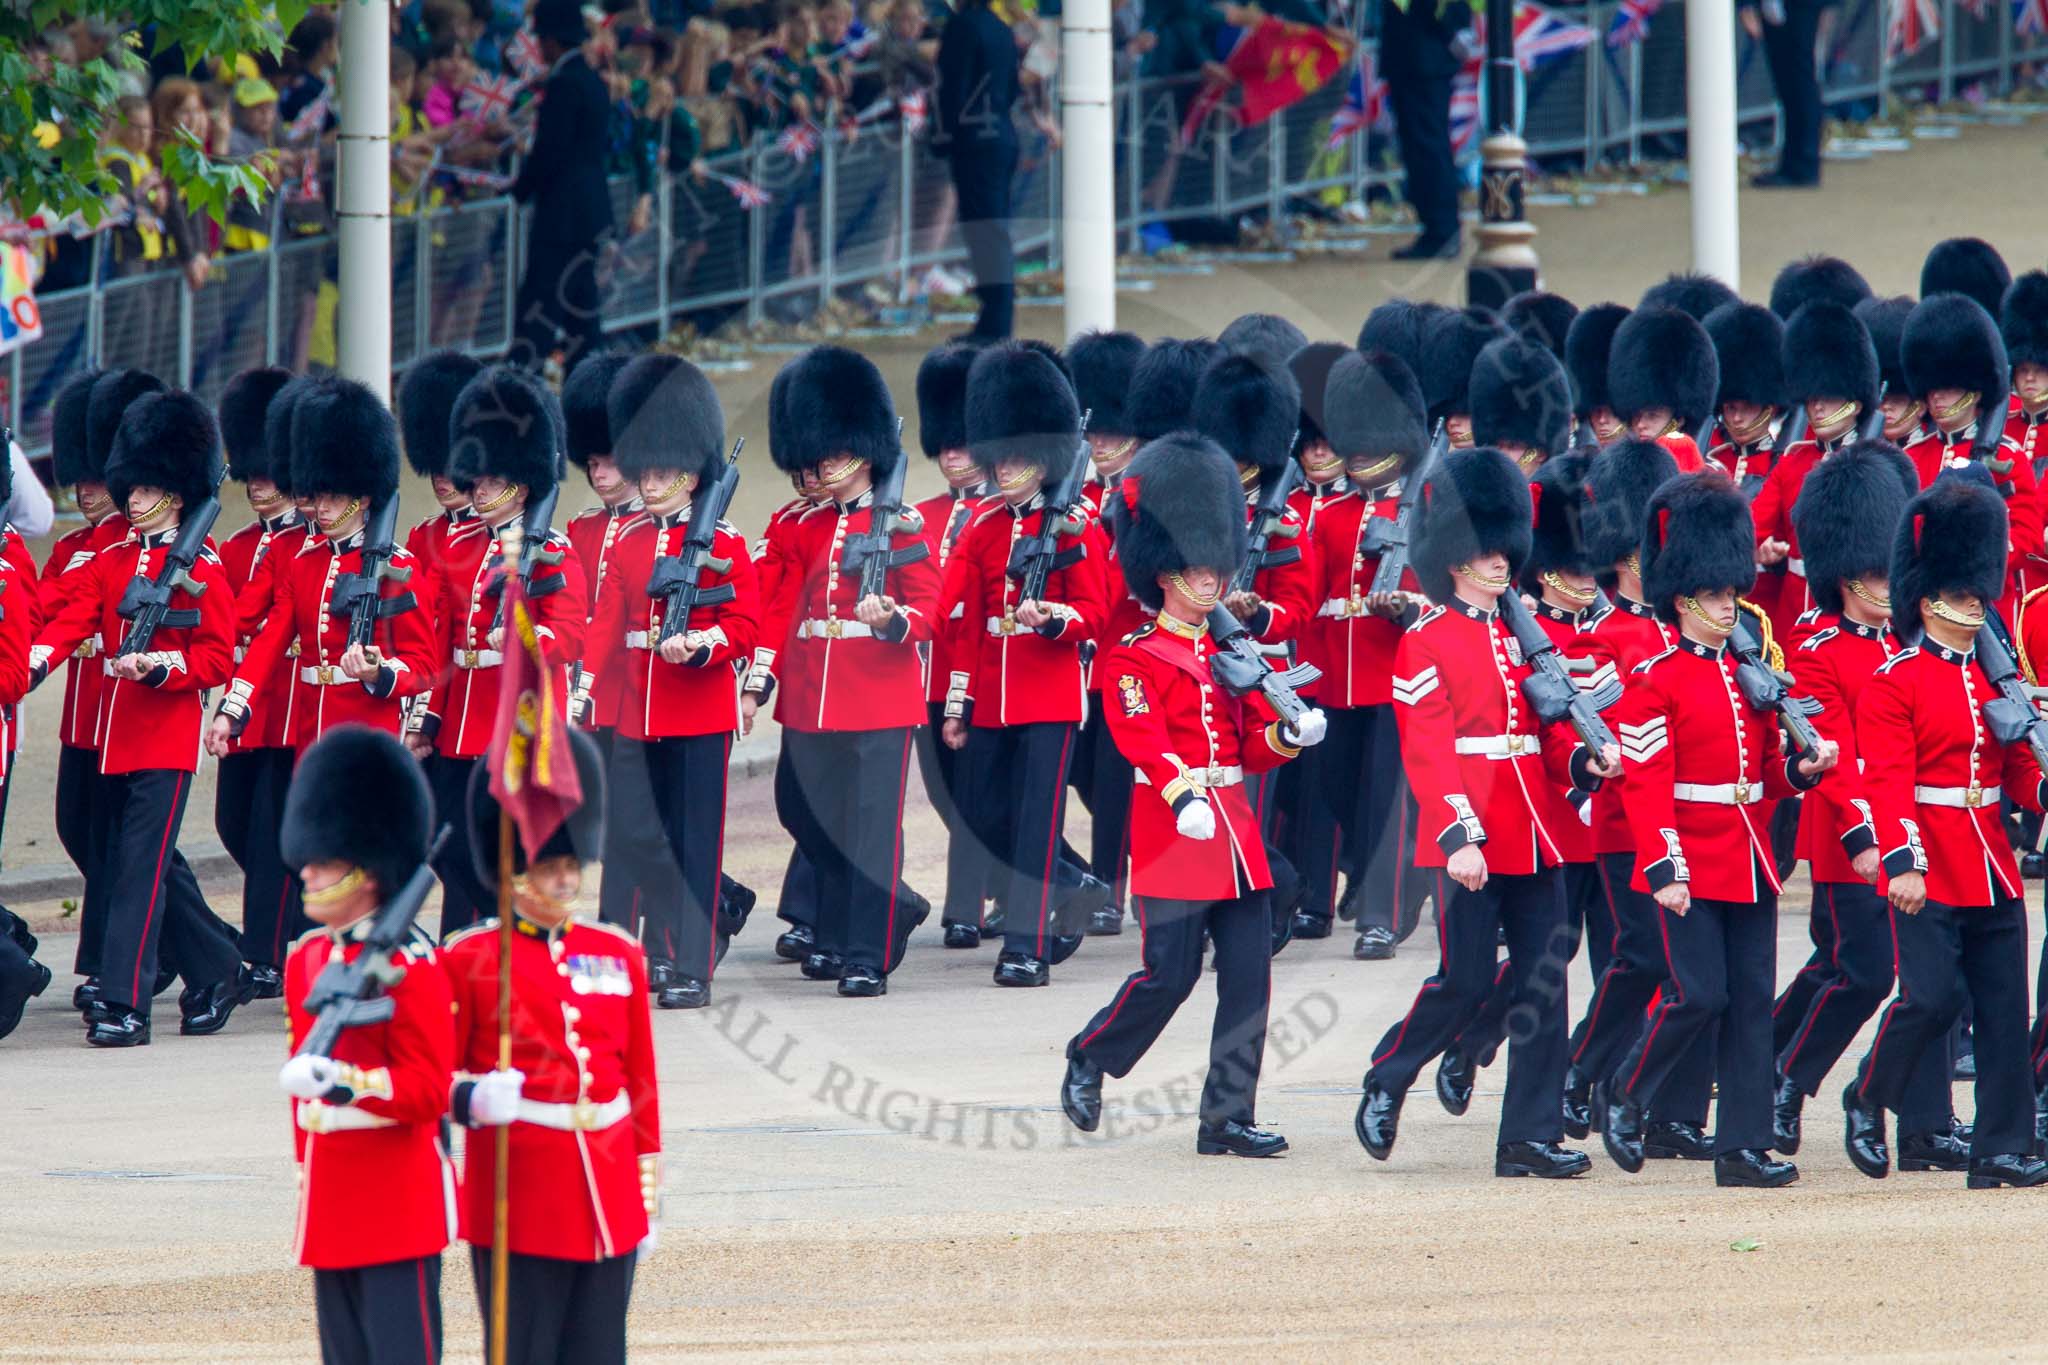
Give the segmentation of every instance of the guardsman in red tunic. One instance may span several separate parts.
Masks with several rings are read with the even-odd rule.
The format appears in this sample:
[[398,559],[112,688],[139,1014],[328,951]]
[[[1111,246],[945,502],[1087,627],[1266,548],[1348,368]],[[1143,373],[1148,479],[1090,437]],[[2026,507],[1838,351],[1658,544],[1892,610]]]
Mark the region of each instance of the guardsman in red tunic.
[[1425,893],[1408,862],[1412,798],[1398,772],[1399,736],[1392,710],[1390,676],[1414,579],[1406,574],[1404,590],[1376,600],[1369,593],[1380,559],[1370,548],[1375,519],[1393,520],[1403,482],[1427,449],[1422,391],[1406,364],[1388,351],[1349,353],[1332,366],[1324,388],[1323,424],[1329,443],[1344,461],[1350,492],[1325,502],[1311,535],[1320,579],[1315,623],[1321,647],[1311,659],[1324,672],[1315,694],[1328,719],[1329,737],[1305,757],[1304,906],[1295,919],[1294,936],[1317,939],[1328,934],[1331,900],[1340,868],[1348,881],[1337,912],[1360,925],[1353,956],[1366,961],[1392,957],[1399,927],[1410,928]]
[[1442,1051],[1483,1003],[1496,982],[1497,940],[1505,932],[1516,993],[1514,1008],[1531,1022],[1511,1053],[1495,1166],[1497,1176],[1570,1177],[1588,1169],[1587,1157],[1559,1145],[1566,1043],[1565,924],[1556,790],[1619,774],[1616,753],[1588,754],[1566,725],[1542,726],[1522,693],[1532,669],[1496,609],[1530,552],[1533,509],[1526,479],[1509,455],[1480,446],[1448,456],[1430,479],[1411,554],[1417,580],[1435,606],[1405,633],[1396,655],[1393,685],[1407,774],[1418,799],[1417,865],[1433,870],[1440,928],[1440,963],[1410,1008],[1375,1047],[1354,1125],[1361,1144],[1378,1161],[1391,1156],[1405,1095],[1424,1065]]
[[[288,947],[303,930],[296,880],[278,853],[278,829],[295,757],[287,734],[294,680],[279,670],[261,707],[266,722],[253,733],[246,730],[220,756],[215,799],[215,828],[243,874],[241,945],[255,999],[275,998],[282,990],[281,970]],[[255,520],[220,544],[221,562],[236,595],[238,618],[235,658],[239,665],[269,612],[274,576],[305,540],[306,528],[289,491],[289,470],[272,466],[265,430],[267,410],[292,376],[280,367],[247,370],[229,380],[217,410],[230,478],[242,481]]]
[[1614,333],[1629,315],[1629,308],[1608,301],[1582,309],[1572,321],[1566,336],[1563,360],[1574,385],[1574,418],[1578,425],[1577,440],[1603,446],[1628,433],[1628,428],[1614,412],[1609,386],[1609,364]]
[[[455,401],[465,386],[483,370],[482,362],[462,351],[444,350],[425,355],[406,368],[400,384],[397,408],[407,462],[418,476],[428,479],[440,511],[415,525],[406,537],[406,547],[419,564],[422,584],[435,585],[452,543],[477,523],[477,513],[469,495],[450,474],[450,419]],[[437,628],[438,601],[422,600],[429,623]],[[431,599],[431,585],[422,596]]]
[[[967,748],[955,749],[941,742],[951,678],[960,666],[953,658],[953,631],[941,628],[928,648],[926,689],[926,723],[916,731],[916,748],[925,787],[948,832],[946,896],[942,910],[943,942],[949,948],[972,948],[980,945],[984,903],[993,886],[988,850],[976,835],[971,803],[979,789],[978,754]],[[946,491],[917,503],[941,576],[948,572],[970,522],[987,501],[986,474],[967,447],[965,408],[968,373],[980,348],[956,343],[935,348],[921,363],[916,380],[919,443],[946,481]]]
[[801,967],[810,979],[836,980],[841,996],[880,996],[920,914],[901,887],[902,805],[914,728],[925,720],[923,661],[916,647],[933,639],[939,579],[916,509],[905,507],[890,531],[882,592],[862,597],[862,574],[844,563],[849,543],[865,543],[876,509],[875,489],[903,457],[888,389],[871,361],[845,348],[819,345],[790,363],[779,416],[790,430],[786,449],[771,438],[771,455],[813,473],[832,499],[794,520],[774,568],[775,597],[765,602],[760,648],[777,651],[767,662],[759,652],[746,686],[762,700],[775,691],[788,773],[782,812],[819,879],[816,947]]
[[[993,972],[996,985],[1027,987],[1048,984],[1050,967],[1079,945],[1060,912],[1079,899],[1102,905],[1108,889],[1066,859],[1062,846],[1067,778],[1078,728],[1087,708],[1084,659],[1108,617],[1107,543],[1086,509],[1047,506],[1046,490],[1079,454],[1079,410],[1071,387],[1052,359],[1019,344],[987,348],[973,363],[967,393],[965,434],[974,458],[995,490],[964,530],[949,562],[940,598],[944,652],[951,665],[942,734],[947,749],[974,754],[970,767],[980,785],[969,800],[971,837],[991,851],[1004,917],[1004,941]],[[1042,594],[1030,598],[1012,567],[1043,533],[1048,517],[1057,523],[1057,555],[1046,569]]]
[[1478,354],[1494,341],[1510,334],[1507,327],[1492,310],[1475,306],[1461,309],[1445,309],[1428,313],[1421,319],[1419,363],[1415,369],[1427,403],[1430,426],[1443,421],[1451,449],[1468,449],[1475,443],[1472,429],[1470,383]]
[[[1081,406],[1088,415],[1090,453],[1095,472],[1086,493],[1109,543],[1109,618],[1099,639],[1113,643],[1145,622],[1146,614],[1115,571],[1114,533],[1103,509],[1143,444],[1184,421],[1200,369],[1214,349],[1210,343],[1164,339],[1151,348],[1130,332],[1084,333],[1068,349],[1067,358]],[[1075,785],[1091,815],[1089,862],[1092,875],[1109,887],[1108,902],[1091,916],[1089,935],[1120,935],[1129,894],[1129,831],[1134,772],[1109,734],[1101,670],[1091,663],[1089,671],[1090,716],[1080,730],[1074,763]]]
[[1970,1188],[2048,1184],[2048,1165],[2034,1153],[2033,1094],[2027,1043],[2026,921],[2023,886],[2001,812],[2002,797],[2029,811],[2041,809],[2042,772],[2026,744],[2003,744],[1993,735],[1982,710],[1996,695],[1974,648],[1992,601],[2006,587],[2007,516],[2000,499],[1974,478],[1950,475],[1915,497],[1905,510],[1892,561],[1891,596],[1896,611],[1917,613],[1923,639],[1881,667],[1858,701],[1857,738],[1881,865],[1878,889],[1890,900],[1899,988],[1844,1099],[1848,1155],[1863,1174],[1882,1178],[1889,1169],[1884,1110],[1902,1111],[1926,1050],[1942,1051],[1946,1034],[1967,1004],[1972,1014],[1976,1056],[1975,1109],[1967,1182]]
[[1754,498],[1773,466],[1773,425],[1784,411],[1783,319],[1764,306],[1739,302],[1714,311],[1703,322],[1716,351],[1719,382],[1716,411],[1705,439],[1705,460],[1727,474],[1745,496]]
[[1646,302],[1615,327],[1609,358],[1609,404],[1633,438],[1667,445],[1683,473],[1699,469],[1704,462],[1692,437],[1713,414],[1719,383],[1718,364],[1711,338],[1690,313]]
[[1572,417],[1570,382],[1558,360],[1545,348],[1532,340],[1512,335],[1490,342],[1474,362],[1469,394],[1474,443],[1504,450],[1529,479],[1551,458],[1564,454],[1569,447]]
[[1926,403],[1933,431],[1906,448],[1924,488],[1943,470],[1982,459],[2009,512],[2008,588],[1997,604],[2007,618],[2028,586],[2029,565],[2038,574],[2043,550],[2043,504],[2032,465],[2019,446],[2002,432],[2003,417],[1989,418],[2002,424],[1998,442],[1981,457],[1976,447],[1981,405],[2008,389],[2009,371],[2004,344],[1995,323],[1980,305],[1965,296],[1951,293],[1924,298],[1909,317],[1902,339],[1902,360],[1911,392]]
[[1704,472],[1668,481],[1651,499],[1640,553],[1646,600],[1681,636],[1676,646],[1636,666],[1615,714],[1626,766],[1623,800],[1637,850],[1633,887],[1656,900],[1669,980],[1608,1084],[1603,1142],[1624,1171],[1640,1171],[1645,1156],[1642,1118],[1708,1029],[1716,1032],[1719,1101],[1713,1150],[1716,1185],[1776,1188],[1798,1179],[1796,1166],[1770,1159],[1772,1078],[1770,1004],[1774,991],[1778,876],[1767,838],[1767,802],[1816,783],[1837,762],[1837,747],[1823,737],[1808,754],[1785,754],[1774,715],[1756,709],[1740,689],[1728,636],[1736,628],[1737,598],[1754,583],[1753,531],[1747,502],[1719,472]]
[[1143,938],[1143,964],[1068,1045],[1061,1106],[1078,1129],[1093,1133],[1102,1122],[1102,1076],[1127,1076],[1201,980],[1205,934],[1215,944],[1217,1001],[1196,1146],[1198,1153],[1269,1157],[1287,1150],[1285,1137],[1257,1127],[1255,1107],[1270,993],[1271,883],[1261,831],[1244,789],[1247,774],[1271,770],[1323,737],[1322,713],[1308,709],[1294,731],[1275,720],[1263,700],[1229,692],[1215,677],[1207,616],[1245,552],[1241,489],[1231,459],[1209,441],[1183,433],[1146,444],[1108,502],[1126,585],[1158,616],[1099,657],[1112,736],[1137,772],[1131,827],[1132,892]]
[[[385,991],[394,1013],[383,1023],[344,1028],[329,1055],[293,1055],[279,1073],[280,1085],[291,1098],[300,1201],[294,1250],[299,1263],[312,1269],[322,1360],[328,1365],[432,1365],[441,1358],[441,1255],[456,1231],[456,1183],[442,1131],[456,1055],[450,982],[429,937],[416,931],[412,942],[391,957],[402,973]],[[306,912],[318,927],[293,944],[284,971],[289,1049],[295,1052],[316,1022],[306,998],[325,968],[358,959],[375,914],[426,861],[434,809],[418,764],[394,735],[353,724],[333,728],[307,749],[289,789],[281,845],[305,886]]]
[[417,563],[403,547],[392,547],[391,574],[375,586],[379,601],[371,645],[351,643],[351,589],[360,576],[366,524],[384,500],[397,496],[399,465],[396,426],[387,407],[365,386],[331,376],[286,389],[277,401],[291,404],[291,488],[314,507],[311,530],[268,578],[269,601],[261,626],[241,660],[218,709],[208,741],[211,752],[228,753],[236,735],[273,724],[279,678],[290,684],[290,740],[299,752],[336,724],[359,723],[400,735],[406,698],[431,686],[436,666],[435,638],[416,600],[423,589]]
[[[1821,703],[1814,726],[1838,747],[1841,761],[1801,803],[1798,854],[1809,863],[1813,884],[1813,958],[1780,995],[1774,1010],[1773,1044],[1778,1060],[1773,1146],[1788,1156],[1799,1150],[1803,1101],[1816,1092],[1855,1035],[1889,998],[1896,975],[1888,908],[1875,889],[1881,855],[1854,728],[1860,697],[1876,672],[1906,647],[1892,630],[1888,572],[1900,514],[1919,486],[1911,466],[1894,445],[1874,441],[1858,443],[1823,462],[1810,476],[1796,512],[1811,588],[1821,614],[1813,631],[1786,657],[1800,693]],[[1925,1048],[1906,1095],[1899,1160],[1901,1170],[1963,1170],[1969,1161],[1967,1143],[1954,1137],[1947,1048]]]
[[[181,1033],[218,1033],[245,996],[238,945],[208,907],[176,843],[186,800],[198,766],[204,690],[225,682],[232,668],[235,599],[209,539],[189,571],[189,586],[171,592],[168,612],[146,651],[106,658],[98,724],[103,793],[111,808],[103,866],[109,876],[98,998],[87,1003],[88,1041],[96,1046],[135,1046],[150,1042],[150,1003],[158,987],[159,948],[187,982],[180,999]],[[157,392],[126,405],[106,468],[108,493],[126,512],[130,530],[125,540],[97,554],[30,650],[31,680],[41,682],[54,658],[67,656],[96,632],[117,650],[130,625],[120,609],[134,579],[154,579],[179,533],[181,517],[211,497],[222,473],[217,428],[210,412],[189,393]]]
[[[41,611],[33,563],[11,525],[6,528],[6,553],[0,553],[0,730],[0,812],[4,810],[7,789],[12,779],[15,756],[15,709],[29,687],[29,649],[41,626]],[[20,917],[0,906],[0,1040],[17,1027],[27,1000],[41,994],[53,979],[50,969],[33,959],[37,941]],[[0,477],[0,493],[12,497],[12,465]]]
[[[517,367],[498,365],[481,372],[459,395],[451,411],[451,479],[469,489],[478,519],[458,529],[448,544],[438,581],[436,684],[410,743],[416,753],[426,753],[429,779],[441,807],[456,809],[471,772],[488,747],[495,721],[503,656],[503,628],[499,616],[504,576],[519,566],[506,563],[500,533],[558,486],[565,464],[556,440],[562,424],[555,396]],[[568,664],[581,656],[588,611],[583,571],[567,538],[549,526],[538,548],[530,531],[520,556],[533,566],[526,593],[534,605],[537,635],[563,684]],[[445,935],[476,921],[486,913],[487,899],[465,856],[449,850],[436,864],[444,883],[442,930]]]
[[671,624],[666,578],[681,572],[697,496],[717,481],[727,459],[724,419],[715,391],[701,372],[678,356],[655,354],[633,358],[612,384],[609,403],[618,473],[639,488],[646,513],[617,544],[585,645],[585,657],[600,674],[615,673],[624,682],[613,762],[630,746],[637,746],[665,843],[664,855],[680,871],[680,895],[672,903],[647,905],[643,940],[659,944],[674,973],[656,998],[662,1008],[698,1008],[710,1002],[710,982],[726,938],[718,921],[724,843],[727,777],[733,739],[739,724],[737,671],[754,653],[760,609],[753,565],[743,535],[722,519],[712,526],[708,560],[700,567],[695,585],[708,598]]
[[[586,864],[601,852],[605,797],[600,756],[586,734],[570,731],[583,802],[531,860],[513,849],[512,1067],[498,1071],[501,929],[494,917],[452,937],[442,951],[455,1002],[456,1077],[449,1103],[455,1121],[468,1127],[460,1212],[489,1345],[494,1236],[495,1128],[509,1124],[510,1171],[507,1360],[515,1365],[622,1365],[626,1358],[626,1321],[636,1262],[655,1249],[661,1196],[661,1124],[645,955],[625,930],[575,915]],[[480,878],[493,884],[497,874],[499,814],[484,767],[477,765],[467,806]]]
[[[2001,330],[2011,368],[2011,387],[2014,403],[2004,433],[2033,471],[2039,486],[2048,470],[2048,274],[2035,269],[2018,277],[2002,301]],[[2029,565],[2030,586],[2048,581],[2048,569]]]
[[1856,305],[1853,311],[1870,336],[1878,361],[1884,439],[1904,450],[1926,433],[1924,402],[1913,396],[1904,374],[1902,356],[1903,328],[1916,303],[1910,297],[1874,297]]

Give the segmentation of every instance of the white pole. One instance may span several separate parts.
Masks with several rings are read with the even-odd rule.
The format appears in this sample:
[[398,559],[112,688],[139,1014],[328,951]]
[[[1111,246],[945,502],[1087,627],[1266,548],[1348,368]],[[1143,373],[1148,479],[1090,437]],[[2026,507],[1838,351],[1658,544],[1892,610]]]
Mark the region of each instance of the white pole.
[[340,103],[338,190],[340,299],[337,322],[340,373],[364,383],[389,404],[391,369],[391,234],[389,150],[389,0],[345,0],[340,9],[339,99]]
[[1720,278],[1732,288],[1740,288],[1740,259],[1738,209],[1735,28],[1732,0],[1689,0],[1685,6],[1691,234],[1694,270]]
[[1063,241],[1066,334],[1069,339],[1087,329],[1111,330],[1116,324],[1115,261],[1114,103],[1110,0],[1066,0],[1062,16]]

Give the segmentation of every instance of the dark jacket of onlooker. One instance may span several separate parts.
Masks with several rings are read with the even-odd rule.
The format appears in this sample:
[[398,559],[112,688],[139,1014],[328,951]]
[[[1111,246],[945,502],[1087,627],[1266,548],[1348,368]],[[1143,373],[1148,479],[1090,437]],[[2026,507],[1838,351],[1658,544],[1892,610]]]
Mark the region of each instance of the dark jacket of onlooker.
[[1018,95],[1020,58],[1011,28],[984,3],[969,0],[944,27],[937,56],[937,133],[949,154],[958,157],[978,147],[1015,146],[1016,134],[1011,111]]
[[516,200],[533,203],[532,240],[558,245],[587,246],[612,230],[614,224],[605,176],[610,104],[604,82],[591,68],[580,50],[572,50],[556,63],[547,78],[537,116],[534,145],[510,191]]

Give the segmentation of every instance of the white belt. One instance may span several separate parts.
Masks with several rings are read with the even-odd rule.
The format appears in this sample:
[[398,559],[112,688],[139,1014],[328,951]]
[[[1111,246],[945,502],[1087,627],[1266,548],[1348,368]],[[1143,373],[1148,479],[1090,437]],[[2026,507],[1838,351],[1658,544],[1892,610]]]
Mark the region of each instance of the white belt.
[[474,650],[466,649],[454,649],[451,662],[456,667],[469,670],[502,666],[504,657],[501,651],[489,649]]
[[[1243,768],[1237,765],[1188,768],[1184,773],[1185,780],[1195,787],[1206,789],[1231,786],[1241,784],[1245,778]],[[1142,785],[1150,785],[1149,778],[1141,769],[1133,773],[1135,781]]]
[[96,633],[81,642],[74,650],[73,657],[80,658],[92,658],[105,646],[101,635]]
[[658,637],[655,633],[643,630],[625,632],[624,643],[628,649],[650,650],[657,647]]
[[1804,578],[1806,574],[1804,560],[1798,557],[1790,557],[1785,562],[1786,567],[1790,573]]
[[374,1129],[396,1126],[395,1120],[346,1105],[330,1105],[320,1100],[302,1100],[297,1108],[295,1118],[298,1129],[313,1134]]
[[235,663],[239,664],[245,661],[247,653],[247,647],[239,644],[233,649],[233,659]]
[[1501,759],[1541,753],[1540,737],[1535,735],[1507,734],[1508,735],[1467,736],[1455,738],[1454,751],[1460,755],[1485,757],[1491,759]]
[[1316,613],[1318,618],[1350,619],[1368,614],[1363,595],[1355,594],[1347,597],[1326,599],[1319,607]]
[[320,687],[337,686],[358,682],[351,676],[337,665],[320,665],[299,668],[298,673],[300,682],[306,685]]
[[995,636],[1012,636],[1018,634],[1030,634],[1035,633],[1032,628],[1023,626],[1012,616],[999,617],[992,616],[985,619],[985,628],[988,635]]
[[874,632],[870,626],[858,621],[806,619],[800,622],[797,631],[798,638],[854,639],[863,638],[873,638]]
[[2002,788],[1998,786],[1984,787],[1975,784],[1965,787],[1938,787],[1915,785],[1914,798],[1917,804],[1944,807],[1973,809],[1983,806],[1997,807],[2002,799]]
[[1677,782],[1672,789],[1675,800],[1703,804],[1728,805],[1743,805],[1759,803],[1763,798],[1763,787],[1761,783],[1734,783],[1702,784]]
[[631,1107],[629,1096],[622,1092],[601,1105],[586,1100],[572,1103],[554,1103],[534,1101],[522,1098],[518,1102],[517,1121],[560,1131],[596,1131],[614,1126],[629,1114]]

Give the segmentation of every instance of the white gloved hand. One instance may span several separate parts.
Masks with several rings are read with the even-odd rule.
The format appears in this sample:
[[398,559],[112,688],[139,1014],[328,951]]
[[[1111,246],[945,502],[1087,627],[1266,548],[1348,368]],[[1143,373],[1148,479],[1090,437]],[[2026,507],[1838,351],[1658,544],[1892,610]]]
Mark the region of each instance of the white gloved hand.
[[657,1221],[650,1220],[646,1236],[636,1245],[636,1265],[644,1264],[658,1248],[659,1240],[659,1225]]
[[309,1100],[319,1099],[333,1089],[339,1081],[340,1065],[330,1058],[316,1055],[300,1054],[290,1058],[278,1072],[278,1085],[287,1094],[297,1098]]
[[1327,717],[1320,708],[1309,708],[1294,725],[1283,727],[1283,735],[1289,744],[1302,748],[1309,747],[1318,743],[1325,737],[1327,730]]
[[490,1071],[475,1081],[470,1095],[469,1114],[472,1126],[492,1127],[510,1124],[516,1117],[524,1075],[518,1068]]
[[1176,818],[1176,827],[1180,834],[1194,840],[1207,841],[1216,835],[1216,819],[1212,808],[1206,798],[1198,798],[1191,801],[1180,810]]

